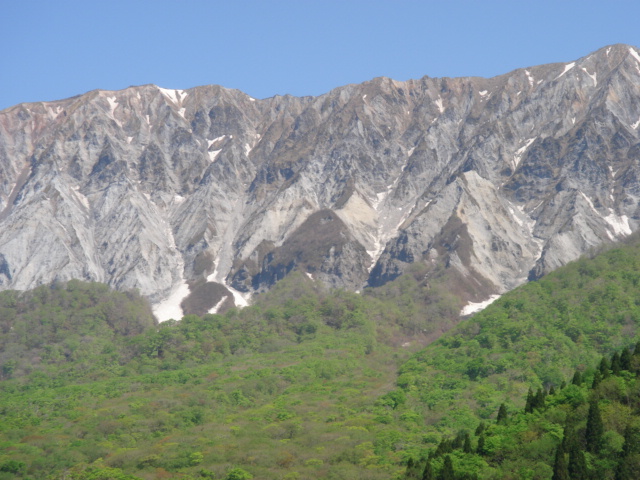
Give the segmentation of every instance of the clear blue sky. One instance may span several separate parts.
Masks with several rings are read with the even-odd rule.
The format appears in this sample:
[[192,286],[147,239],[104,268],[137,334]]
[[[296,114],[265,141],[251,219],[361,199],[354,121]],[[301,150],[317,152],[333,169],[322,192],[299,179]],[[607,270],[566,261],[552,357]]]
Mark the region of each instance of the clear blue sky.
[[399,80],[422,77],[495,76],[517,68],[546,63],[571,61],[611,43],[625,43],[640,47],[640,1],[616,0],[461,1],[303,0],[208,1],[200,0],[0,0],[0,110],[21,102],[57,100],[97,89],[114,90],[147,83],[183,89],[206,84],[217,84],[241,90],[259,99],[279,94],[318,95],[345,84],[362,82],[378,76],[386,76]]

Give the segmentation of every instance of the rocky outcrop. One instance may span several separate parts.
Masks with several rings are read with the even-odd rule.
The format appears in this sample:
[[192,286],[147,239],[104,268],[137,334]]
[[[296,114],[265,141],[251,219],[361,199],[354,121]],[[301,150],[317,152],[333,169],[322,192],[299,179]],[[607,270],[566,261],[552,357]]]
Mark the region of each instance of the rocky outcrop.
[[403,273],[413,262],[439,262],[474,280],[478,289],[467,293],[474,301],[505,291],[568,262],[596,245],[627,235],[638,228],[640,183],[640,54],[635,47],[614,44],[576,61],[521,69],[495,78],[426,78],[401,82],[385,78],[339,88],[319,97],[254,99],[238,91],[212,86],[173,91],[149,85],[114,92],[95,91],[66,100],[19,105],[0,112],[0,288],[28,289],[45,282],[75,278],[103,281],[118,288],[137,288],[159,306],[169,297],[176,306],[189,291],[188,285],[198,285],[198,311],[263,291],[292,270],[300,270],[332,286],[354,289],[384,283]]

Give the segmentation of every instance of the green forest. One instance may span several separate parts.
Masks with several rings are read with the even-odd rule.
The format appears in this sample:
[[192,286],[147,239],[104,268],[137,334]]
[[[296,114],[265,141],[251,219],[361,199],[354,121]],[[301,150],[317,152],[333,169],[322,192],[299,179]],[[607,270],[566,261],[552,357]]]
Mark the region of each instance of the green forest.
[[589,258],[584,258],[509,293],[478,314],[458,323],[461,301],[452,294],[446,272],[425,281],[425,267],[417,265],[407,274],[384,286],[355,293],[328,290],[299,273],[287,277],[248,307],[156,324],[146,300],[135,292],[116,292],[101,284],[72,281],[43,286],[27,292],[0,291],[0,479],[341,479],[631,479],[640,476],[640,351],[637,346],[640,315],[640,243],[635,239]]

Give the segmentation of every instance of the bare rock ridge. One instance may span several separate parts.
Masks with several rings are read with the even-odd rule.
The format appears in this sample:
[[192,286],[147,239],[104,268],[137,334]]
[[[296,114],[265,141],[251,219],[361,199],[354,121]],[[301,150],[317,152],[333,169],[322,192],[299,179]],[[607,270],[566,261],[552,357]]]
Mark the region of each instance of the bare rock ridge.
[[119,289],[137,288],[151,299],[159,317],[180,316],[179,302],[191,291],[202,296],[188,301],[202,312],[245,301],[295,269],[330,285],[352,289],[380,285],[402,274],[412,262],[441,262],[477,284],[467,299],[476,301],[504,292],[571,261],[592,247],[633,233],[640,223],[640,51],[634,47],[614,44],[573,62],[520,69],[494,78],[428,78],[400,82],[385,78],[337,88],[319,97],[253,99],[241,92],[212,85],[177,91],[149,85],[118,91],[94,91],[66,100],[17,105],[0,112],[0,288],[27,289],[45,282],[75,278],[103,281]]

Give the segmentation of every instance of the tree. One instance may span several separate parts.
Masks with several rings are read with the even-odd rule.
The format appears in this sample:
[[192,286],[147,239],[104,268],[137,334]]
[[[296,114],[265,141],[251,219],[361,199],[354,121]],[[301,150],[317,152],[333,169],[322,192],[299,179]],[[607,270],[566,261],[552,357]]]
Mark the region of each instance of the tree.
[[598,454],[602,445],[602,438],[604,431],[601,415],[597,401],[592,401],[589,408],[585,436],[587,452]]
[[614,375],[619,375],[621,370],[621,367],[620,356],[617,351],[612,355],[611,364],[611,370]]
[[487,452],[485,448],[485,438],[484,433],[481,433],[478,439],[478,445],[477,443],[476,453],[479,455],[486,455]]
[[436,479],[431,463],[431,459],[428,459],[425,466],[422,476],[422,480],[436,480]]
[[630,371],[631,369],[631,353],[628,348],[624,348],[620,356],[620,366],[622,370]]
[[564,451],[561,444],[557,449],[554,463],[552,480],[570,480],[568,468],[565,457]]
[[583,380],[580,372],[576,370],[572,379],[572,382],[570,382],[574,385],[579,386],[581,385]]
[[568,472],[571,479],[578,480],[583,480],[588,478],[588,472],[585,458],[584,453],[579,446],[578,442],[572,442],[571,448],[569,452]]
[[500,425],[503,425],[507,423],[507,412],[506,407],[504,403],[502,403],[499,408],[497,416],[496,423]]
[[603,356],[599,365],[599,371],[601,374],[603,379],[605,379],[609,377],[610,373],[610,365],[606,357]]
[[241,468],[235,467],[237,468],[233,468],[227,473],[226,480],[249,480],[253,479],[253,475]]
[[444,458],[444,462],[442,470],[439,477],[439,480],[455,480],[455,474],[451,458],[448,454]]
[[470,436],[467,432],[465,435],[463,447],[463,452],[466,453],[472,453],[472,450]]
[[601,371],[596,370],[596,371],[594,374],[593,380],[591,388],[594,389],[596,389],[601,382],[602,380],[602,376],[600,372]]
[[532,390],[531,387],[528,390],[525,407],[525,413],[532,413],[533,411],[535,399],[534,401],[534,397],[535,398]]

